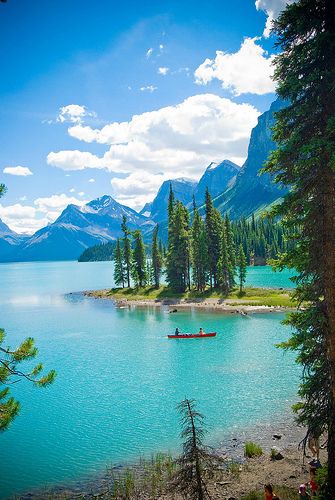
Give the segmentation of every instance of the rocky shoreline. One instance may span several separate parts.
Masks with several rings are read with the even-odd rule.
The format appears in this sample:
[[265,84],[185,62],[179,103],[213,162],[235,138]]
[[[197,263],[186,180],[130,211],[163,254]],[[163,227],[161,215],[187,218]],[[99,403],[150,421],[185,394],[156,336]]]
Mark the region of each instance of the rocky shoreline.
[[175,313],[181,310],[192,309],[216,311],[222,313],[247,315],[251,313],[262,313],[287,312],[295,310],[295,308],[279,306],[253,305],[243,304],[243,299],[237,305],[234,299],[209,298],[179,299],[170,298],[154,299],[133,299],[119,298],[113,295],[108,294],[108,290],[91,290],[81,292],[86,297],[103,300],[112,301],[117,308],[162,308],[171,313]]
[[[239,499],[252,490],[262,491],[265,482],[298,490],[299,484],[309,481],[308,462],[312,457],[303,457],[302,449],[298,449],[298,445],[305,435],[305,430],[296,426],[291,415],[284,415],[282,419],[270,424],[260,423],[247,428],[234,428],[222,437],[218,445],[214,448],[216,453],[225,459],[226,463],[217,475],[209,482],[209,489],[212,498],[223,499]],[[23,500],[64,499],[72,500],[76,499],[109,498],[113,480],[113,476],[106,466],[106,471],[74,482],[36,490],[14,497]],[[261,446],[264,454],[259,458],[245,459],[244,454],[244,445],[245,441],[253,441]],[[124,463],[113,467],[114,476],[130,467],[138,467],[138,465]],[[272,460],[269,453],[274,446],[284,458],[277,460]],[[323,464],[326,459],[326,452],[321,450],[320,459]],[[231,463],[236,465],[234,474],[228,469]],[[164,495],[159,498],[172,498],[170,495]],[[175,494],[173,498],[180,499]]]

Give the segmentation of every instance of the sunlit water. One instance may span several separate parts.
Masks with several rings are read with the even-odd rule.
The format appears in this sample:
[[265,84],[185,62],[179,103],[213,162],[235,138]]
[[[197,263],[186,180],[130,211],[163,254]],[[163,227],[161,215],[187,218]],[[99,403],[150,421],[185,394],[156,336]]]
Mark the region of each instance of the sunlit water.
[[[287,338],[289,330],[281,324],[282,314],[258,314],[247,317],[195,311],[187,311],[170,314],[165,310],[145,309],[132,310],[115,308],[112,302],[85,298],[79,294],[65,295],[70,292],[108,287],[113,284],[111,263],[52,262],[46,263],[0,264],[1,279],[0,300],[0,325],[6,329],[8,344],[17,345],[25,336],[33,336],[39,348],[39,357],[48,368],[55,368],[59,376],[49,389],[38,389],[23,381],[13,386],[11,391],[22,402],[22,411],[9,430],[0,435],[0,489],[2,498],[27,490],[65,482],[102,471],[107,464],[125,462],[154,451],[178,451],[180,427],[175,405],[186,396],[197,400],[199,409],[206,415],[210,441],[216,441],[232,428],[270,422],[287,411],[295,396],[298,371],[291,356],[275,348],[274,344]],[[273,274],[270,268],[251,268],[248,277],[248,285],[292,287],[287,274]],[[169,340],[165,336],[177,326],[182,330],[195,331],[201,326],[207,331],[218,331],[215,339]]]

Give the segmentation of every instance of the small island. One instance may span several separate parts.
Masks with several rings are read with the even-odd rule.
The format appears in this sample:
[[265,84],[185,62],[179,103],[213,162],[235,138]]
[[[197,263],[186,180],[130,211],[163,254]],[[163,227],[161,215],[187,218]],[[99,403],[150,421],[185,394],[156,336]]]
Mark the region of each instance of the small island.
[[153,286],[148,286],[141,288],[115,288],[93,291],[87,291],[83,292],[85,296],[114,301],[117,307],[160,307],[165,306],[169,308],[171,312],[186,308],[209,309],[225,313],[238,313],[245,314],[253,312],[279,312],[296,309],[297,305],[288,289],[276,289],[268,288],[246,287],[241,294],[236,288],[232,292],[225,296],[220,290],[210,289],[201,292],[194,290],[190,290],[183,292],[176,292],[167,286],[162,285],[158,289]]

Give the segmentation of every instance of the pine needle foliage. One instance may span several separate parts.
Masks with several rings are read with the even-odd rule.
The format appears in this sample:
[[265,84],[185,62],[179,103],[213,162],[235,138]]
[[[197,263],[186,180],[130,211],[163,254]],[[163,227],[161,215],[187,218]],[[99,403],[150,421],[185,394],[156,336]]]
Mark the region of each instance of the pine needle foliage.
[[19,381],[24,379],[29,381],[38,387],[45,387],[51,384],[55,380],[56,372],[52,370],[46,374],[42,375],[43,366],[40,362],[28,372],[22,371],[19,366],[22,362],[35,358],[38,352],[33,339],[30,337],[26,339],[15,349],[8,347],[3,347],[5,336],[5,331],[0,328],[0,385],[5,387],[0,391],[0,431],[6,430],[15,417],[18,415],[20,408],[20,403],[10,396],[10,390],[8,386]]
[[275,212],[283,218],[284,225],[294,233],[294,227],[300,231],[291,237],[295,244],[293,249],[289,250],[282,260],[280,265],[297,269],[295,298],[300,304],[305,303],[305,307],[290,316],[287,322],[295,328],[291,339],[283,346],[297,352],[297,360],[304,367],[299,393],[301,401],[296,407],[298,422],[306,426],[311,433],[318,435],[324,431],[328,431],[328,475],[329,491],[335,492],[335,173],[335,2],[331,0],[299,0],[287,6],[274,24],[273,33],[277,35],[279,54],[275,60],[275,79],[278,85],[277,92],[288,105],[276,114],[276,123],[274,131],[274,139],[278,146],[276,151],[271,156],[265,171],[275,176],[276,181],[291,187],[289,193]]
[[195,400],[184,399],[177,407],[180,414],[181,428],[182,426],[181,438],[183,442],[183,450],[181,456],[178,461],[179,469],[175,476],[174,485],[175,490],[179,492],[186,498],[193,500],[203,500],[209,497],[204,477],[204,466],[209,463],[209,456],[206,451],[203,440],[205,434],[204,421],[203,415],[196,410]]
[[123,289],[125,285],[126,275],[126,273],[125,268],[123,260],[123,254],[120,239],[118,238],[116,242],[114,253],[114,281],[116,285],[122,286]]
[[156,289],[158,289],[160,285],[160,281],[162,270],[163,260],[162,253],[159,247],[158,237],[158,233],[159,227],[157,223],[154,230],[152,240],[151,252],[152,264],[152,270],[153,282]]

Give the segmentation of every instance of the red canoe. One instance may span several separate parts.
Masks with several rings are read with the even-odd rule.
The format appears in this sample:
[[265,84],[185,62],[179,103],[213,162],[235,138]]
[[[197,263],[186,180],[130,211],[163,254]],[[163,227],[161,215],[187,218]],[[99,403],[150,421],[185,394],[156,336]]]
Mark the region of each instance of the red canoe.
[[171,339],[193,338],[195,338],[215,337],[217,332],[209,332],[211,333],[197,334],[189,334],[185,333],[185,334],[172,335],[168,335],[168,338]]

